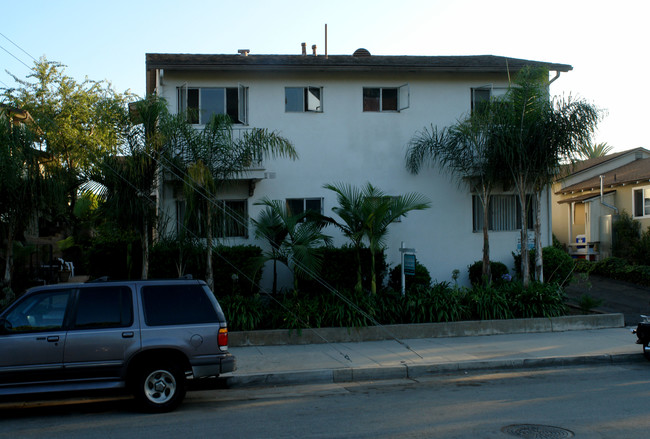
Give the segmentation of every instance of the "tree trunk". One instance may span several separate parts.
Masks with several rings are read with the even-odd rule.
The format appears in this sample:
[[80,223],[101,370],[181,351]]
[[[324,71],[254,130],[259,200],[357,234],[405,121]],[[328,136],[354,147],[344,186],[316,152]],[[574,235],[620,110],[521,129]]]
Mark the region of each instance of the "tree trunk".
[[371,268],[370,266],[371,273],[371,292],[373,295],[376,294],[377,290],[376,280],[375,263],[375,253],[372,248],[372,245],[370,250],[371,256]]
[[491,284],[491,274],[490,253],[489,234],[488,230],[489,226],[489,204],[490,200],[484,191],[482,202],[483,206],[483,249],[482,272],[482,277],[483,282],[487,285]]
[[528,232],[527,225],[528,221],[527,214],[527,206],[525,189],[521,181],[519,186],[520,208],[520,214],[522,223],[521,226],[521,272],[523,287],[528,289],[529,283],[529,262],[528,239]]
[[143,222],[142,237],[142,266],[141,279],[148,279],[149,261],[149,241],[148,220],[145,218]]
[[213,266],[212,265],[212,226],[211,209],[208,201],[206,209],[206,242],[207,246],[206,277],[206,282],[209,288],[214,292]]
[[541,191],[536,191],[535,195],[536,201],[536,209],[535,232],[535,269],[536,281],[544,283],[543,262],[542,242],[541,237]]
[[356,258],[357,266],[357,279],[355,287],[355,291],[360,293],[363,289],[362,280],[362,269],[361,262],[360,249],[358,243],[355,247]]
[[6,256],[5,269],[3,279],[3,287],[11,287],[13,267],[13,237],[15,230],[15,219],[10,219],[7,233]]

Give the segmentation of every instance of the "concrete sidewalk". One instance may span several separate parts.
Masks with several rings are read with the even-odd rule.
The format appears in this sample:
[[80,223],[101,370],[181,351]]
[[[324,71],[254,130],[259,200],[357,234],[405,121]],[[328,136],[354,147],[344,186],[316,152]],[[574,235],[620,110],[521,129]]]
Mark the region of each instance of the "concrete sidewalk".
[[229,387],[352,382],[373,380],[415,378],[442,372],[483,369],[514,369],[604,363],[645,362],[640,345],[635,344],[636,336],[630,333],[630,328],[618,327],[614,328],[580,330],[561,332],[522,333],[440,338],[424,338],[416,339],[293,345],[231,347],[230,351],[236,356],[238,369],[227,377]]

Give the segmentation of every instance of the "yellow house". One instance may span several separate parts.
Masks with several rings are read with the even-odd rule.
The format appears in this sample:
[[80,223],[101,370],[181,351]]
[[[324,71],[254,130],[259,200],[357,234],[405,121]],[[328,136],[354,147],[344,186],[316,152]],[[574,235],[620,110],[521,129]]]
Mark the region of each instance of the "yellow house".
[[580,162],[570,167],[553,185],[552,220],[552,232],[562,242],[572,255],[594,260],[611,256],[612,232],[612,224],[621,213],[626,212],[640,222],[643,230],[650,226],[650,151],[642,147]]

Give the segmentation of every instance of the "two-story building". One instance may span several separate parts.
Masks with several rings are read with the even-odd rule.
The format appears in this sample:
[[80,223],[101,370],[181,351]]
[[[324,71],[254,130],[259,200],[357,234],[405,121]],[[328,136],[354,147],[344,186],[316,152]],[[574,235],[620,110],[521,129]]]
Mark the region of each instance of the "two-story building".
[[[314,209],[331,216],[336,200],[334,193],[323,188],[323,184],[340,182],[358,186],[370,182],[392,196],[416,191],[428,197],[432,204],[430,209],[411,213],[390,228],[386,246],[387,261],[393,265],[400,263],[400,244],[416,249],[418,259],[438,281],[450,280],[456,268],[466,283],[468,266],[482,257],[482,221],[480,203],[469,187],[460,185],[438,169],[430,168],[417,175],[410,174],[404,165],[408,141],[419,131],[432,125],[440,127],[448,126],[470,112],[474,106],[492,95],[504,93],[512,77],[526,65],[544,66],[556,75],[573,69],[569,65],[493,56],[374,56],[363,48],[350,55],[326,55],[306,54],[303,47],[303,55],[255,55],[244,49],[237,55],[146,54],[147,91],[166,99],[172,113],[194,108],[196,116],[192,121],[198,128],[214,113],[228,113],[239,128],[255,127],[272,129],[292,141],[299,155],[299,160],[277,159],[265,162],[219,196],[226,206],[255,219],[262,209],[255,202],[264,197],[285,201],[292,210]],[[491,259],[513,267],[513,254],[520,246],[517,199],[513,192],[503,192],[494,198],[491,214]],[[183,194],[166,184],[161,203],[170,218],[178,218]],[[235,234],[221,239],[226,244],[266,244],[254,241],[250,220],[247,227],[234,227]],[[550,196],[545,196],[542,210],[544,246],[551,244],[551,219]],[[344,245],[346,240],[336,229],[325,230],[335,238],[335,245]]]

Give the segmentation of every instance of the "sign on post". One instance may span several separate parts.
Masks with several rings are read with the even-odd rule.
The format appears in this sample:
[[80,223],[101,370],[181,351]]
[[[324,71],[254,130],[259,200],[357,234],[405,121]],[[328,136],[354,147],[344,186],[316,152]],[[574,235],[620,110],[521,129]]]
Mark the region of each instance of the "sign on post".
[[416,259],[415,255],[413,254],[404,254],[404,271],[405,275],[415,275]]

